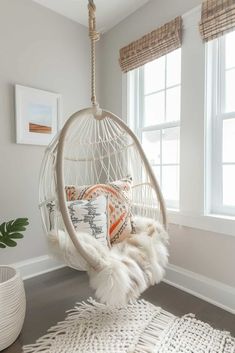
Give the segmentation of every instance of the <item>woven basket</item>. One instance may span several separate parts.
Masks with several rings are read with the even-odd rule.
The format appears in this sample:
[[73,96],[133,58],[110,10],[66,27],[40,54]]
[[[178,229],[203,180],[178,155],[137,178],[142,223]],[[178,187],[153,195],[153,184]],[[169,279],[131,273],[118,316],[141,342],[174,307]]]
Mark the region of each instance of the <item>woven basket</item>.
[[17,338],[21,331],[23,324],[25,316],[26,304],[25,294],[23,282],[19,273],[15,269],[8,266],[0,266],[0,351],[6,348],[12,344]]

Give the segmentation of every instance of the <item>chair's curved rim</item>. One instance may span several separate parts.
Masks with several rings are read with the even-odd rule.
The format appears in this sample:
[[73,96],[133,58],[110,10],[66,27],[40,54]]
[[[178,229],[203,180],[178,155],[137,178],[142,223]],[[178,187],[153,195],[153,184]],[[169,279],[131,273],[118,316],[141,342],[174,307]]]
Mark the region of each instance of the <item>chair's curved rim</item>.
[[152,187],[155,191],[160,204],[160,211],[162,216],[162,220],[164,228],[167,229],[167,220],[165,202],[161,190],[141,145],[139,140],[132,130],[128,127],[124,121],[114,114],[108,111],[95,107],[86,108],[74,113],[67,121],[61,131],[60,134],[57,147],[56,172],[57,186],[58,201],[64,224],[71,239],[74,245],[86,262],[94,269],[98,272],[102,267],[101,262],[94,258],[93,254],[87,252],[77,238],[76,233],[67,209],[66,201],[64,175],[64,150],[66,142],[66,136],[72,124],[78,119],[85,115],[90,115],[99,120],[106,118],[110,118],[114,121],[130,135],[135,143],[149,175]]

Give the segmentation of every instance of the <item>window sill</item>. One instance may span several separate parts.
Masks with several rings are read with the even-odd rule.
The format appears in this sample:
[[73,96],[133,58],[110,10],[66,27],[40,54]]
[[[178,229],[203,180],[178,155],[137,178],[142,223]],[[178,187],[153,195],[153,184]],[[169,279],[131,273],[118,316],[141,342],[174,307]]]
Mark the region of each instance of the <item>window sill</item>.
[[183,214],[176,211],[168,210],[168,215],[169,223],[198,229],[218,233],[233,236],[235,236],[235,217],[231,217],[222,215],[216,215],[212,214],[204,215],[195,215]]

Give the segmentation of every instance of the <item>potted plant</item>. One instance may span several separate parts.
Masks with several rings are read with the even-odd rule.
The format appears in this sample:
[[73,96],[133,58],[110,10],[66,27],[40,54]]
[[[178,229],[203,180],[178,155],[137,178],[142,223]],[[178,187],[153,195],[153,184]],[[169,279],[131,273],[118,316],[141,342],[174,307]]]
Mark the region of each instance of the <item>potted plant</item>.
[[[10,266],[4,266],[0,266],[0,351],[11,345],[16,339],[20,333],[22,328],[25,316],[26,304],[24,286],[19,272],[14,268]],[[27,218],[19,218],[8,222],[5,222],[0,225],[0,251],[8,247],[15,247],[17,244],[16,240],[23,238],[23,233],[29,223]]]

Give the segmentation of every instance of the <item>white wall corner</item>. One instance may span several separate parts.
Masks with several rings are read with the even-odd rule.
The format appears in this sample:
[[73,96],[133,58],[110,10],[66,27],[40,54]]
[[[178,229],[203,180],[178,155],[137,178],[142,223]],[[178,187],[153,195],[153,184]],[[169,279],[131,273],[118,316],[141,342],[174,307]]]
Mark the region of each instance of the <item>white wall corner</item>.
[[183,26],[184,30],[188,29],[190,27],[196,27],[198,28],[201,17],[201,5],[199,5],[182,15],[183,21]]
[[165,282],[173,286],[197,297],[221,308],[235,315],[235,287],[230,286],[193,272],[189,271],[177,266],[173,265],[169,265],[166,272],[166,277],[164,281]]
[[20,271],[21,275],[24,280],[43,274],[60,268],[65,267],[66,266],[62,263],[53,258],[48,255],[44,255],[46,256],[35,257],[37,258],[31,258],[21,262],[18,262],[12,265],[15,268]]

